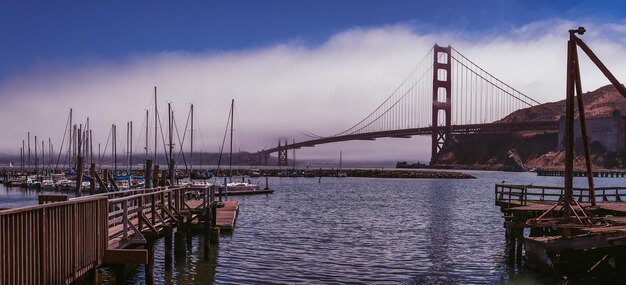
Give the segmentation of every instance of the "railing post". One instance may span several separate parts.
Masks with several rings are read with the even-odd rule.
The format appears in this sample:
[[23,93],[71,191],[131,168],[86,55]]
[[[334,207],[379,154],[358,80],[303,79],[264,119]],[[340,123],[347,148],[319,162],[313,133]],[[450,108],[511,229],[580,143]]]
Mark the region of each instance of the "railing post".
[[508,190],[509,190],[508,195],[509,193],[508,198],[508,206],[510,209],[511,205],[511,201],[512,191],[512,187],[510,186],[509,185]]
[[150,196],[152,201],[151,202],[151,214],[152,224],[155,225],[156,223],[156,194],[152,193]]
[[137,213],[138,217],[138,231],[141,232],[143,229],[143,222],[141,218],[139,218],[143,213],[143,210],[144,200],[143,196],[140,196],[138,199]]
[[129,220],[128,215],[128,201],[124,201],[123,204],[123,238],[124,240],[128,239],[128,224]]

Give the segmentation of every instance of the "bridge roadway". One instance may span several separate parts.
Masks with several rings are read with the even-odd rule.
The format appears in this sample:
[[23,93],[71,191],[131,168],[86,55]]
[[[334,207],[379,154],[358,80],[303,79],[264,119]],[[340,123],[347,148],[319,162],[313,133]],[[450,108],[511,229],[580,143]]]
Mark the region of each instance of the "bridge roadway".
[[[209,232],[213,243],[219,236],[219,229],[232,230],[239,206],[237,202],[216,200],[215,187],[202,187],[178,186],[180,187],[144,189],[106,193],[70,199],[63,195],[40,195],[40,205],[0,211],[0,284],[70,284],[85,275],[92,276],[95,268],[104,264],[115,265],[118,284],[124,284],[123,264],[146,264],[146,284],[152,284],[154,280],[154,239],[165,235],[165,258],[171,262],[171,247],[172,228],[179,227],[177,234],[194,227],[204,230],[204,244],[209,245]],[[209,246],[204,246],[204,254],[207,259]]]
[[[260,154],[265,155],[272,153],[294,149],[299,149],[303,147],[312,147],[316,145],[345,141],[364,140],[374,140],[378,138],[409,138],[416,135],[432,135],[432,132],[443,127],[425,127],[423,128],[414,128],[397,130],[381,131],[356,134],[352,134],[321,138],[284,145],[269,149],[260,151]],[[507,133],[519,131],[546,131],[559,130],[559,121],[536,121],[532,122],[500,123],[479,124],[453,125],[452,124],[450,134],[466,134],[503,133]]]

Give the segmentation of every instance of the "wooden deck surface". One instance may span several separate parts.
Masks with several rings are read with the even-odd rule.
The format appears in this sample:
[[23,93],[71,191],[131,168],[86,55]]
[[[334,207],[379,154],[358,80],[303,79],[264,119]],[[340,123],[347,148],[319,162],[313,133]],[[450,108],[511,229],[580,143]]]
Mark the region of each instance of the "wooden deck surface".
[[[547,202],[529,202],[524,206],[516,206],[511,208],[511,210],[518,211],[545,211],[551,208],[557,202],[551,201]],[[601,210],[609,211],[626,216],[626,202],[597,202],[595,207]],[[580,203],[581,206],[586,207],[590,207],[590,203]]]
[[[217,208],[216,226],[222,230],[233,230],[236,220],[239,208],[239,202],[235,201],[222,201],[223,207],[219,207]],[[192,209],[199,208],[202,204],[201,200],[190,200],[185,203]]]
[[[223,207],[217,207],[216,226],[222,230],[229,231],[233,231],[239,208],[239,202],[235,201],[222,201]],[[124,248],[135,243],[141,243],[141,241],[132,239],[133,232],[129,228],[129,239],[126,240],[120,235],[108,241],[108,248],[113,249],[119,249]],[[202,208],[203,200],[189,200],[185,202],[187,206],[192,211],[192,215],[198,215],[193,213],[193,210]],[[124,225],[120,223],[108,229],[108,233],[109,237],[120,233],[123,229]],[[158,222],[154,225],[159,232],[162,228],[162,223]],[[138,224],[138,218],[130,219],[132,224]],[[149,213],[145,215],[149,219],[153,218]],[[148,228],[144,227],[143,232],[150,230]],[[193,221],[197,223],[197,219]]]

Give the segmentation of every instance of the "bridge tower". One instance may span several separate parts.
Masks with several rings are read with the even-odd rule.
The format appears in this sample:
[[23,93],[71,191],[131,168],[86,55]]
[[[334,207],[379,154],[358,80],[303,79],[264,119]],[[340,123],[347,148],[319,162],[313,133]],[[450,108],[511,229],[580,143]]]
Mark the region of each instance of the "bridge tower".
[[432,118],[432,140],[431,165],[437,161],[438,156],[444,145],[449,139],[451,131],[451,111],[452,107],[451,98],[451,47],[442,47],[436,44],[433,49],[434,60],[433,67],[433,95]]
[[268,153],[264,150],[257,152],[257,164],[262,165],[270,165],[268,164],[269,162],[270,154]]
[[[288,149],[286,148],[284,149],[282,149],[278,150],[278,166],[282,167],[283,166],[288,166]],[[278,146],[280,149],[281,145],[281,141],[279,138]],[[285,145],[286,147],[288,143],[286,139],[285,141]]]

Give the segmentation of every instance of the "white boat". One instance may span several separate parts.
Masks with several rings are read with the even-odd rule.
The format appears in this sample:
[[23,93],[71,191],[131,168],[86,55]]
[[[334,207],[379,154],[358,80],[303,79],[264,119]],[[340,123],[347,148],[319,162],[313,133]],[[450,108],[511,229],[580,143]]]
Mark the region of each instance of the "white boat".
[[76,189],[76,182],[71,180],[66,179],[62,179],[58,181],[57,180],[56,185],[57,189],[63,191],[68,191]]
[[228,192],[237,191],[255,191],[260,190],[260,188],[258,184],[249,181],[247,182],[231,182],[227,183],[226,191]]
[[26,183],[28,188],[30,188],[39,189],[41,186],[41,181],[37,180],[39,179],[28,177]]
[[260,169],[256,168],[251,168],[250,173],[250,177],[259,177],[261,176]]
[[81,184],[81,189],[90,189],[91,184],[90,183],[89,181],[83,181]]
[[46,179],[41,182],[41,186],[40,186],[42,190],[53,190],[57,187],[56,186],[53,180],[49,179]]

